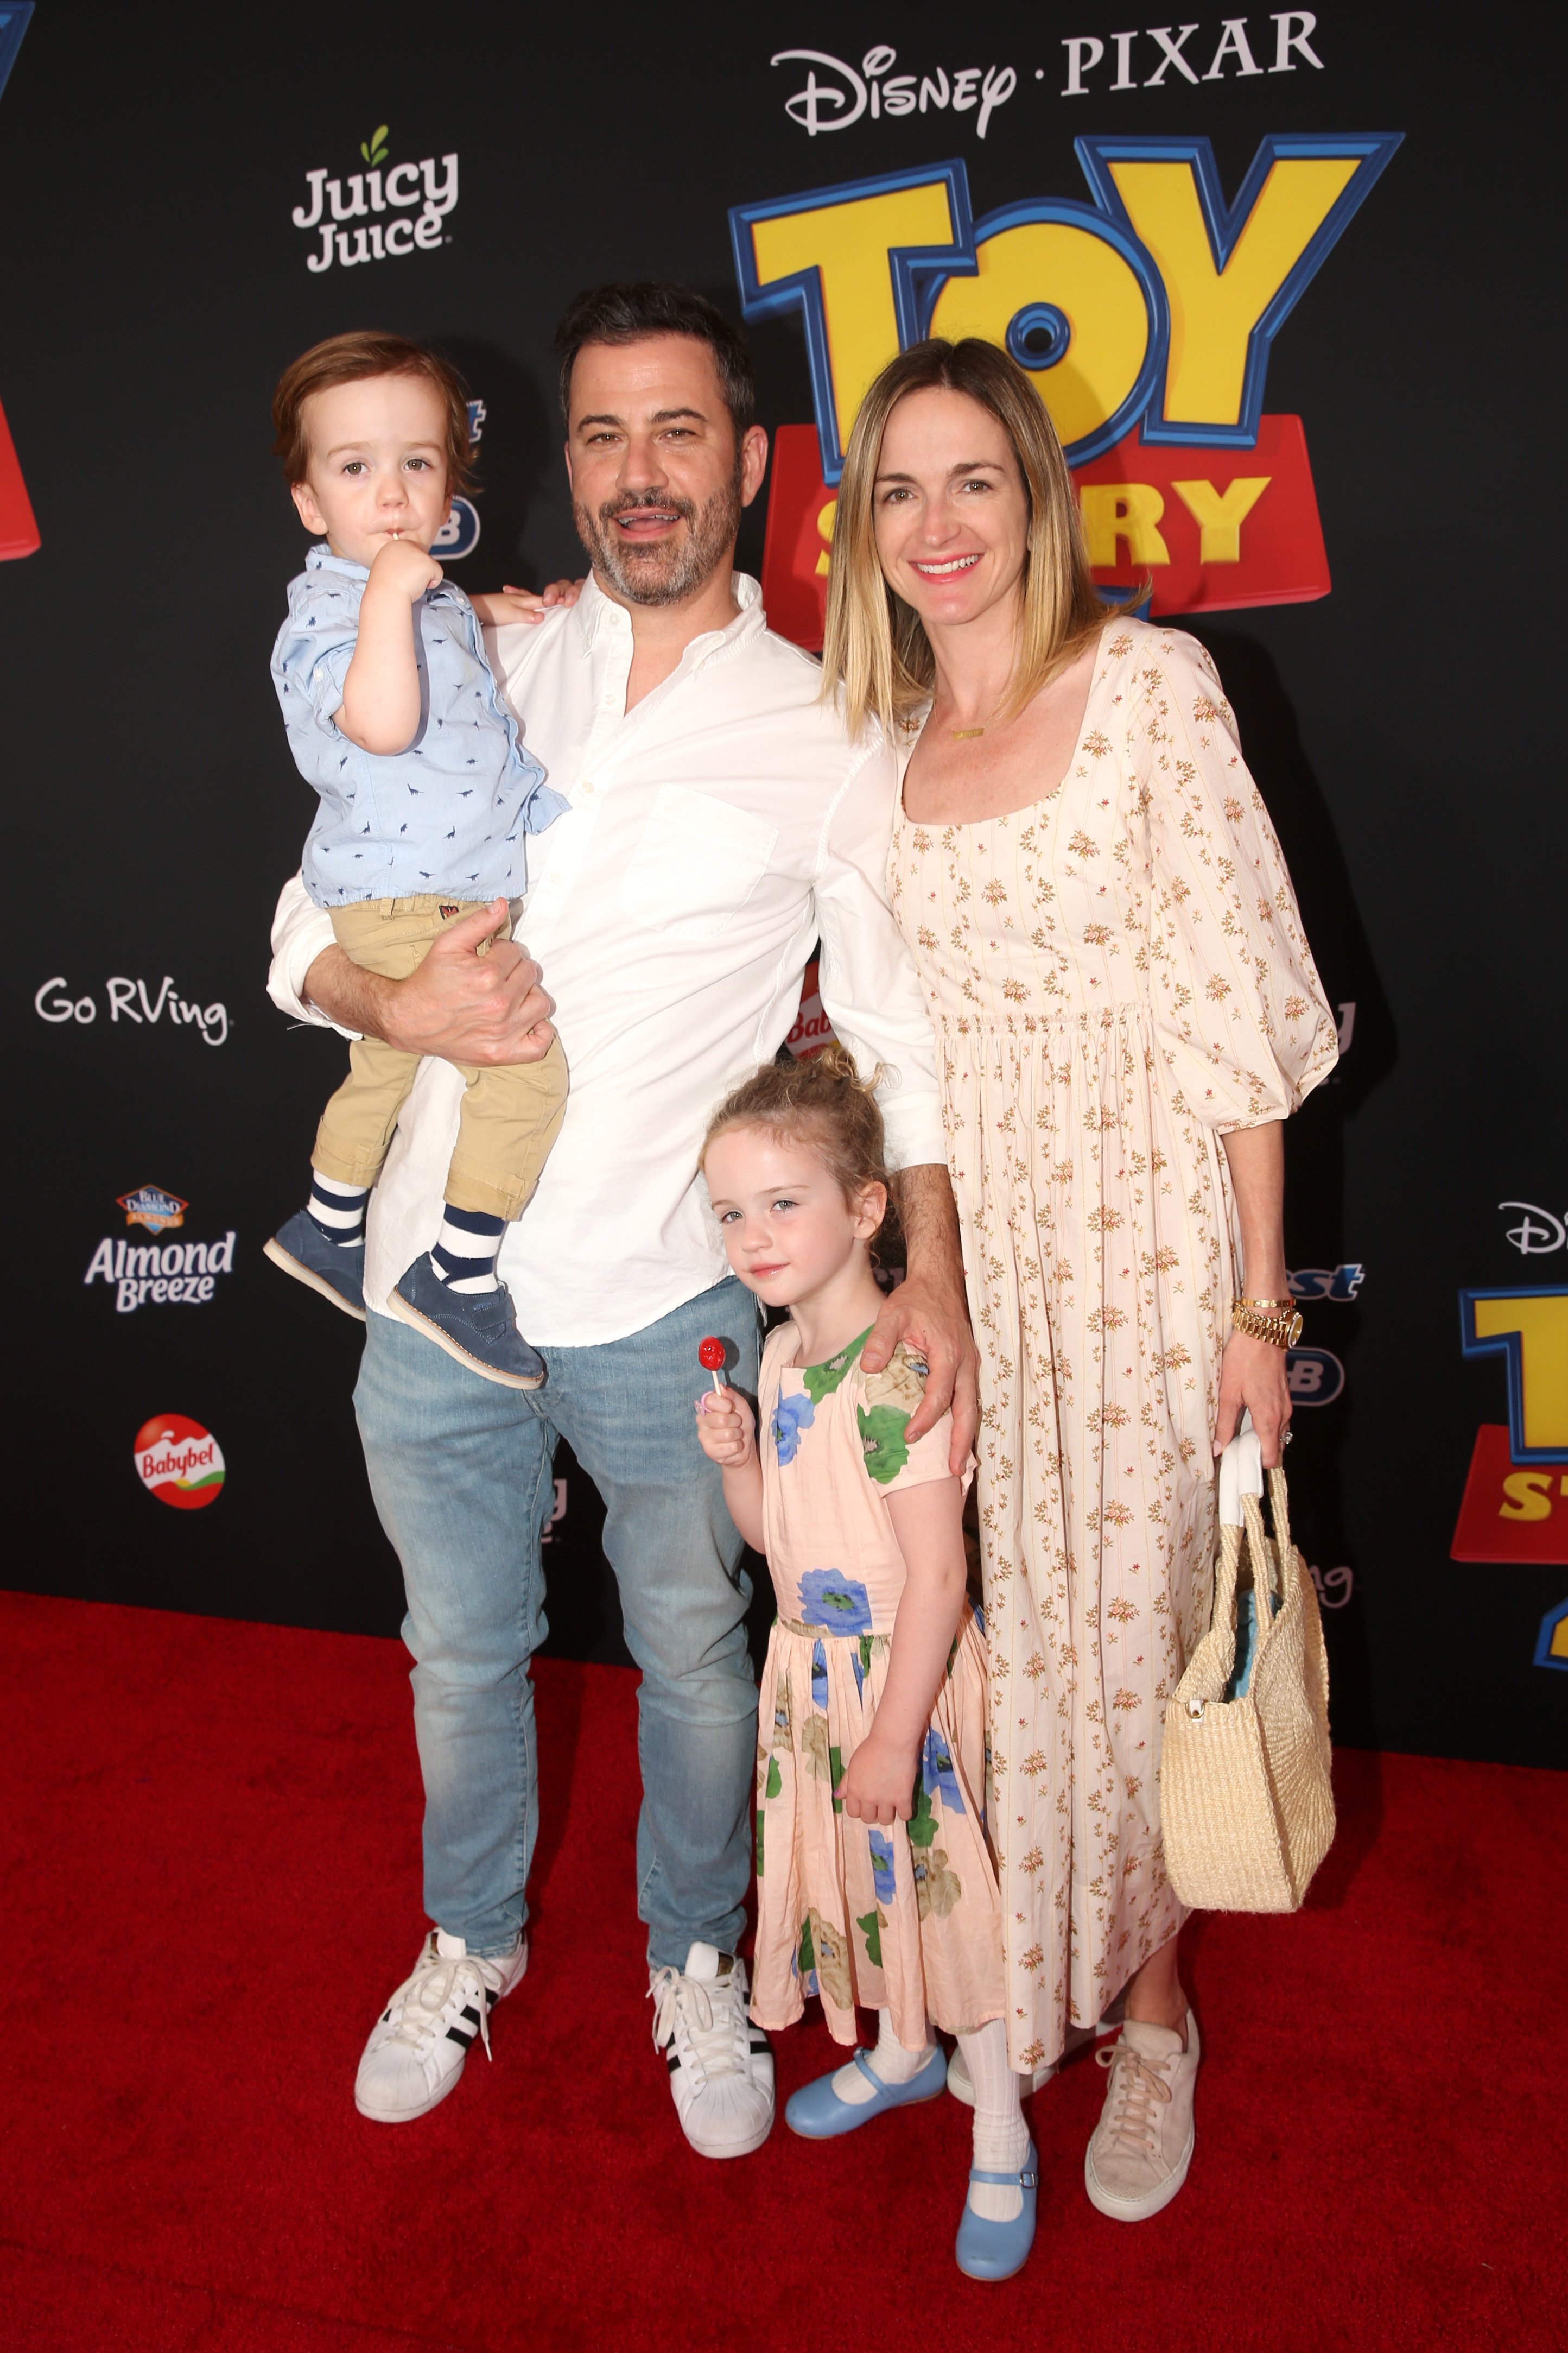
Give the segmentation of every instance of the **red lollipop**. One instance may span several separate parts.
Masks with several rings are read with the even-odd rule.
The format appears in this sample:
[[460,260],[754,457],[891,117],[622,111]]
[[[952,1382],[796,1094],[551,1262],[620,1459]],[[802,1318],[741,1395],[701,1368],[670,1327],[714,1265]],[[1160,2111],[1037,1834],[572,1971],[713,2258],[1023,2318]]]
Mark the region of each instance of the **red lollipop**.
[[719,1376],[726,1362],[727,1349],[725,1340],[710,1335],[700,1341],[698,1351],[700,1361],[703,1367],[710,1371],[715,1391],[721,1393],[722,1387]]

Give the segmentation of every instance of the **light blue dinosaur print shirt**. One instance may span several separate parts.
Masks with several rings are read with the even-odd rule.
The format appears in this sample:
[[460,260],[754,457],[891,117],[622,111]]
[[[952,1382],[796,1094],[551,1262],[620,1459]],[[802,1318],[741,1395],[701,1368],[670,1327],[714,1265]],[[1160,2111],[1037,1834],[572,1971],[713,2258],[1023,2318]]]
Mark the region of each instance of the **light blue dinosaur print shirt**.
[[516,899],[527,890],[526,834],[542,831],[569,804],[544,782],[544,769],[524,748],[485,659],[478,619],[464,591],[445,578],[413,607],[415,647],[420,688],[419,730],[408,749],[389,756],[365,753],[334,724],[357,638],[359,610],[369,571],[317,543],[308,552],[305,571],[289,584],[289,616],[275,644],[271,670],[295,763],[321,801],[305,847],[301,873],[310,898],[323,909],[364,901],[442,893],[466,900]]

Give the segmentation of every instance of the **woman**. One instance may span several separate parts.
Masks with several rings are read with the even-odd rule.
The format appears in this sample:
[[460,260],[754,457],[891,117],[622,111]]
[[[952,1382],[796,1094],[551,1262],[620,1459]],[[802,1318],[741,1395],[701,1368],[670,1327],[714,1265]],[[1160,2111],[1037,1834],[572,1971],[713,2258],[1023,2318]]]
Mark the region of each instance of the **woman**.
[[991,1662],[992,1820],[1003,1886],[1010,2060],[1038,2077],[1126,1992],[1103,2112],[1085,2159],[1088,2192],[1102,2212],[1137,2221],[1170,2202],[1188,2169],[1199,2040],[1177,1973],[1182,1907],[1163,1873],[1157,1795],[1163,1705],[1207,1617],[1215,1527],[1212,1459],[1248,1408],[1270,1466],[1289,1436],[1281,1123],[1334,1065],[1335,1034],[1281,855],[1208,656],[1192,638],[1108,610],[1090,580],[1069,474],[1049,418],[1027,375],[996,347],[971,341],[920,344],[887,367],[859,410],[838,495],[823,667],[853,727],[875,717],[908,756],[890,860],[891,904],[923,976],[942,1050],[945,1114],[982,1372],[980,1517]]

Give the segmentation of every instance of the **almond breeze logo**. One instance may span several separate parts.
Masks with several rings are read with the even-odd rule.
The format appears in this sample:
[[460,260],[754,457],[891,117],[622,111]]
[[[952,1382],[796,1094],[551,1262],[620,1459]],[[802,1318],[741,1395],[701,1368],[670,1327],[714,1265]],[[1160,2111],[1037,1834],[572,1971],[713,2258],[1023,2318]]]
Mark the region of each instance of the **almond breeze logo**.
[[382,125],[360,147],[365,168],[344,177],[329,178],[327,166],[306,172],[307,201],[294,207],[290,216],[296,228],[320,236],[320,248],[306,255],[306,267],[314,274],[433,249],[448,241],[444,224],[458,200],[458,157],[457,153],[385,166],[389,155],[387,126]]
[[103,1238],[94,1249],[82,1282],[89,1286],[100,1280],[115,1299],[116,1313],[129,1314],[146,1304],[205,1304],[213,1300],[217,1280],[232,1272],[236,1235],[232,1229],[212,1241],[160,1242],[156,1238],[170,1229],[183,1228],[189,1202],[157,1187],[145,1186],[116,1199],[131,1228],[142,1227],[155,1238],[150,1244],[132,1244],[126,1236]]

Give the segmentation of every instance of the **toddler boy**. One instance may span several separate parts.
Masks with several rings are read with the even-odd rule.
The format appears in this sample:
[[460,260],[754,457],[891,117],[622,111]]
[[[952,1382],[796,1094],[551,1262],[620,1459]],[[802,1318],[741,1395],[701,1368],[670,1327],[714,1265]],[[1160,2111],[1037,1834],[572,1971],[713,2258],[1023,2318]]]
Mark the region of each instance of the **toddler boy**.
[[[477,952],[510,931],[504,908],[527,888],[525,834],[542,830],[568,807],[522,745],[484,656],[476,610],[428,552],[468,473],[469,433],[466,394],[440,357],[398,336],[352,332],[318,344],[284,373],[273,399],[277,447],[300,520],[318,539],[289,590],[289,615],[275,645],[271,669],[295,762],[321,801],[302,860],[303,882],[353,961],[389,978],[411,975],[440,932],[487,910],[495,915]],[[561,1123],[568,1083],[559,1041],[538,1064],[461,1069],[467,1082],[437,1242],[413,1261],[385,1305],[482,1377],[521,1390],[540,1387],[546,1368],[521,1335],[495,1264],[505,1224],[521,1215]],[[273,1261],[362,1322],[364,1212],[420,1059],[367,1037],[351,1047],[351,1075],[329,1102],[315,1139],[310,1200],[265,1247]]]

